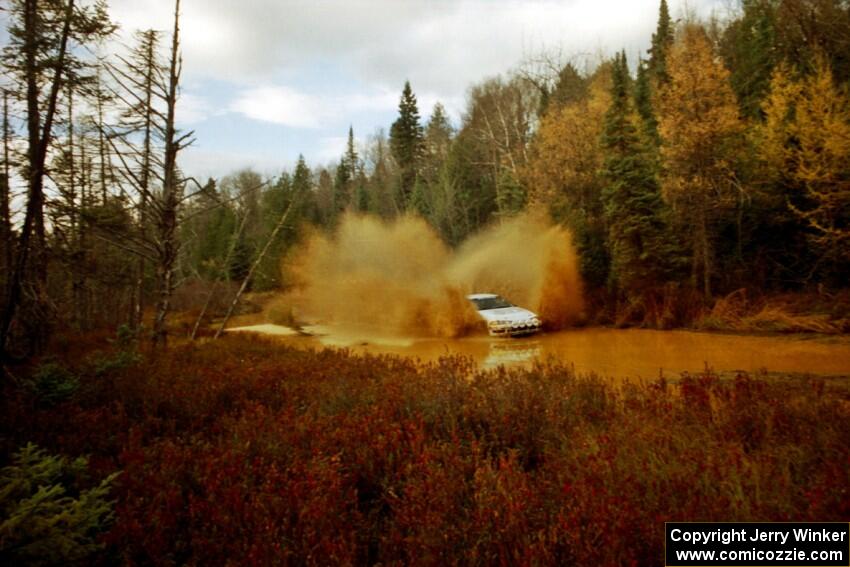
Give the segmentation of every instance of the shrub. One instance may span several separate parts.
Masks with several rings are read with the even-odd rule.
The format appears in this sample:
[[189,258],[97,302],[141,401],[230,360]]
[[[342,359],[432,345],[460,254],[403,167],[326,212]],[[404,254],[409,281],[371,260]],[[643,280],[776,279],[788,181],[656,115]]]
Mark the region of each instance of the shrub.
[[122,370],[141,362],[142,358],[138,353],[132,350],[120,350],[110,354],[100,354],[94,357],[91,361],[91,370],[95,376],[101,376]]
[[83,491],[79,487],[86,474],[87,462],[83,457],[70,461],[63,457],[51,456],[31,443],[13,455],[13,464],[0,470],[0,511],[2,518],[0,525],[0,563],[9,565],[26,563],[36,565],[66,564],[86,559],[103,547],[96,539],[109,525],[112,519],[112,503],[107,499],[114,474],[107,477],[96,486]]
[[598,376],[579,376],[569,367],[544,363],[525,369],[478,370],[470,360],[448,356],[428,365],[392,356],[359,356],[340,350],[311,351],[239,334],[215,342],[186,344],[113,371],[107,381],[86,372],[79,378],[88,391],[60,407],[23,408],[12,396],[0,400],[0,443],[33,439],[46,446],[89,455],[92,471],[124,470],[115,487],[116,521],[105,537],[108,554],[131,564],[537,564],[658,564],[663,554],[664,520],[761,521],[845,520],[850,506],[850,407],[847,388],[837,381],[739,376],[731,380],[706,371],[671,382],[616,385]]
[[54,362],[48,362],[39,366],[27,384],[30,390],[41,403],[50,406],[62,402],[70,398],[79,389],[79,380],[75,375],[64,367]]

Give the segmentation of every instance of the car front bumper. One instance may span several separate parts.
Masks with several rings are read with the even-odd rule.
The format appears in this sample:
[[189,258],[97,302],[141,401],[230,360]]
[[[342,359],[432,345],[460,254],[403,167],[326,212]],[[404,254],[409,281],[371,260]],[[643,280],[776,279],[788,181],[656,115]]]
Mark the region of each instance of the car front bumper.
[[488,331],[491,336],[499,336],[504,337],[506,336],[515,337],[534,334],[541,330],[540,324],[526,323],[510,323],[512,324],[494,325],[488,325]]

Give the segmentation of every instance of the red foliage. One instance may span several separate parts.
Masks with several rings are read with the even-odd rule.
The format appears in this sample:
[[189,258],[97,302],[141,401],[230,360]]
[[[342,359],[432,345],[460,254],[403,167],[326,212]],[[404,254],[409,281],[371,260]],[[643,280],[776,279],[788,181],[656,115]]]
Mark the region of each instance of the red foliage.
[[578,377],[562,366],[478,373],[465,359],[445,359],[429,366],[389,357],[354,356],[342,351],[303,352],[244,336],[202,345],[181,347],[165,355],[100,375],[86,375],[74,401],[50,408],[41,407],[20,391],[5,395],[0,422],[6,452],[27,440],[69,454],[89,454],[96,471],[123,470],[117,482],[116,524],[108,535],[105,560],[136,564],[457,564],[654,564],[662,560],[664,520],[846,520],[850,514],[850,410],[845,389],[806,380],[766,381],[743,376],[723,381],[708,372],[676,382],[616,388],[595,377]]

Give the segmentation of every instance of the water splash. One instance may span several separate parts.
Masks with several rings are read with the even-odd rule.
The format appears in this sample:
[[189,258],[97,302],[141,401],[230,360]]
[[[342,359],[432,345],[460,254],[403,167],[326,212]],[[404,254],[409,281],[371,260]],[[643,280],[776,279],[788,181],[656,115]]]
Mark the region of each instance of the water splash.
[[298,301],[304,311],[315,317],[338,324],[405,335],[450,337],[464,335],[481,326],[480,320],[465,295],[476,292],[491,292],[500,294],[517,304],[538,311],[548,329],[558,329],[575,322],[581,315],[583,304],[577,257],[568,231],[532,214],[522,215],[495,225],[470,238],[455,251],[450,250],[424,220],[410,215],[387,222],[372,216],[346,214],[333,235],[313,234],[286,267],[291,279],[299,288]]

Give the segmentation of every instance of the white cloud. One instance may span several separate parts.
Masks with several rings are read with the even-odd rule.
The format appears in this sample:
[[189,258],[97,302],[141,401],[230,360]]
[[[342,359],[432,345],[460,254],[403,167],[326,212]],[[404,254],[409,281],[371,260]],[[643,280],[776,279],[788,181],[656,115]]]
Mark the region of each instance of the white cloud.
[[285,86],[264,86],[243,91],[231,105],[230,109],[255,120],[270,122],[296,128],[319,128],[332,110],[325,106],[320,97],[312,97]]
[[248,154],[235,151],[226,151],[210,150],[199,147],[191,146],[180,153],[179,162],[181,169],[189,175],[194,176],[202,183],[208,177],[218,178],[244,168],[251,168],[265,175],[275,175],[281,171],[281,161],[278,156],[253,153]]
[[[624,48],[629,52],[648,45],[657,17],[659,0],[460,0],[456,1],[392,0],[281,1],[183,0],[182,7],[183,48],[187,75],[216,78],[234,82],[268,81],[269,76],[286,73],[289,77],[310,72],[330,60],[355,78],[379,88],[399,89],[405,79],[410,79],[416,92],[432,92],[443,99],[462,94],[469,83],[505,70],[544,46],[560,46],[566,54],[604,49],[608,52]],[[112,11],[127,31],[144,26],[170,30],[174,0],[112,0]],[[687,5],[701,16],[725,5],[725,0],[671,0],[671,11],[675,18]]]
[[212,107],[206,99],[199,95],[187,92],[182,92],[178,101],[175,114],[177,122],[181,125],[192,125],[207,120],[213,113]]
[[339,160],[340,156],[344,153],[347,143],[347,137],[341,136],[331,136],[320,139],[318,148],[315,154],[316,159],[321,163]]
[[[659,0],[259,0],[181,0],[181,25],[184,62],[183,86],[191,93],[203,92],[208,98],[185,96],[177,115],[183,124],[211,121],[220,113],[237,113],[250,119],[297,129],[296,138],[286,139],[311,160],[337,159],[344,146],[338,137],[351,123],[360,133],[389,127],[405,80],[411,81],[424,123],[436,102],[441,101],[456,120],[464,110],[467,88],[485,78],[505,72],[544,49],[559,51],[565,59],[578,54],[593,56],[625,49],[630,61],[646,51],[657,20]],[[165,31],[164,48],[172,26],[174,0],[110,0],[110,14],[123,25],[122,37],[127,42],[133,29],[155,28]],[[668,0],[674,20],[687,10],[703,17],[728,5],[728,0]],[[215,147],[231,144],[237,153],[244,148],[244,140],[234,139]],[[212,101],[228,101],[214,108]]]
[[[239,113],[252,119],[297,128],[313,129],[338,127],[349,123],[359,114],[366,112],[377,112],[390,113],[397,109],[401,93],[379,88],[371,92],[327,94],[323,93],[306,93],[288,86],[276,85],[267,85],[242,90],[228,107],[230,111]],[[428,118],[435,104],[440,101],[451,113],[459,116],[462,105],[462,97],[441,98],[435,93],[427,92],[417,97],[420,113],[424,122]]]

